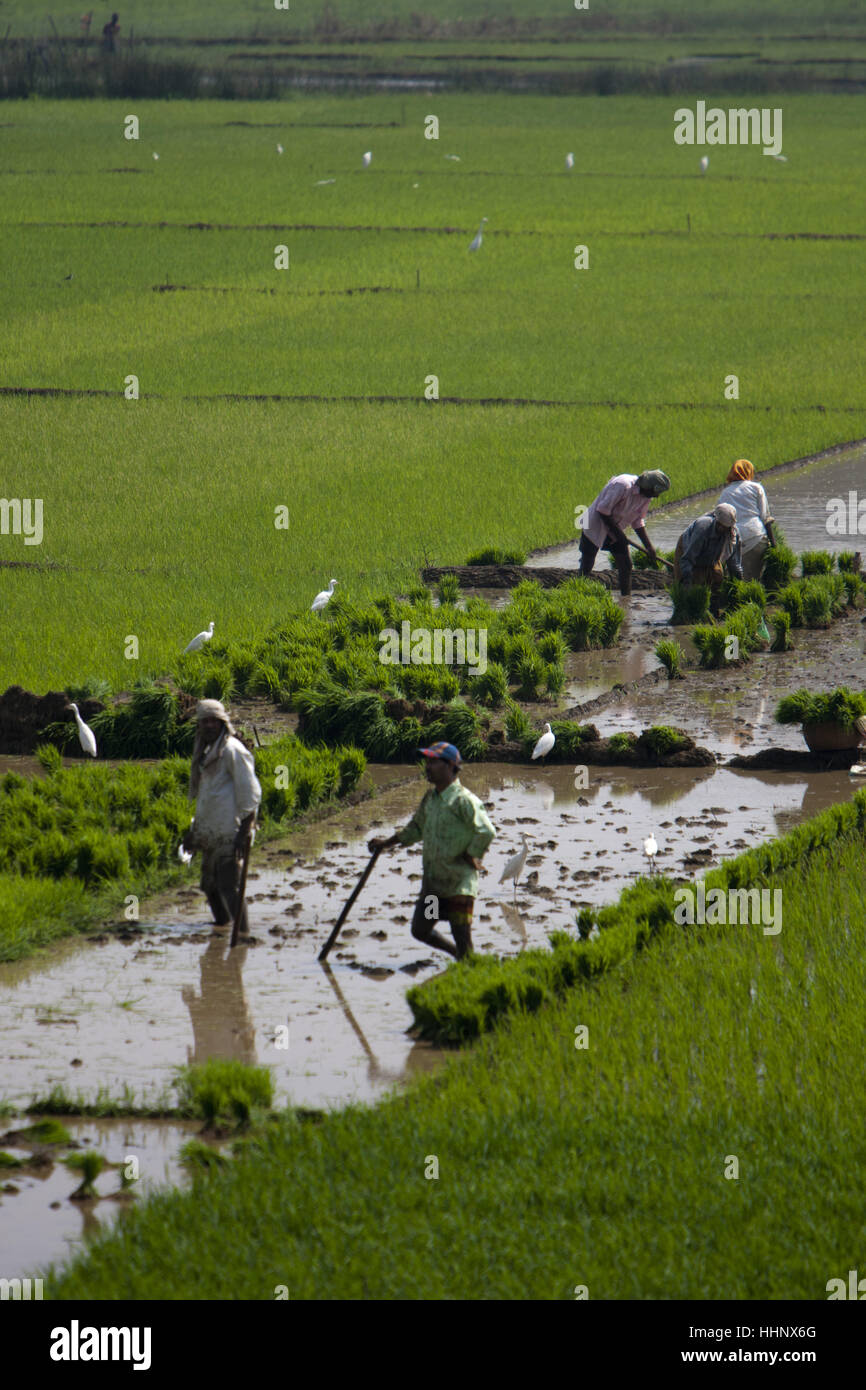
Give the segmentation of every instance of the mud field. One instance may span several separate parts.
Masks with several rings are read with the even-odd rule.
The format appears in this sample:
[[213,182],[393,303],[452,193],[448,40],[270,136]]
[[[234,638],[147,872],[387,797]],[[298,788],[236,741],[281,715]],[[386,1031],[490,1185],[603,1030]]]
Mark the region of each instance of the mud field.
[[[0,1046],[5,1063],[1,1098],[23,1109],[57,1084],[91,1101],[102,1087],[115,1096],[130,1087],[139,1102],[171,1098],[175,1067],[217,1056],[270,1066],[278,1103],[317,1108],[372,1101],[387,1089],[440,1062],[443,1053],[410,1037],[406,988],[430,978],[450,963],[410,937],[410,918],[420,884],[421,846],[382,854],[325,967],[315,958],[368,857],[365,841],[405,823],[426,788],[416,767],[369,768],[363,784],[371,798],[336,811],[254,852],[248,886],[251,941],[229,952],[226,929],[213,930],[203,896],[195,886],[181,887],[143,904],[138,928],[95,933],[0,969]],[[498,834],[485,860],[473,932],[475,949],[506,957],[545,944],[552,929],[573,930],[578,908],[613,901],[623,887],[648,870],[642,842],[652,831],[659,844],[658,869],[687,878],[850,797],[860,782],[844,770],[762,773],[725,766],[730,756],[769,748],[803,750],[801,730],[772,723],[777,699],[802,685],[819,691],[841,684],[864,688],[866,628],[856,614],[821,632],[795,631],[796,650],[781,655],[755,654],[747,665],[724,672],[689,673],[684,681],[653,680],[655,641],[672,631],[688,649],[687,629],[670,629],[668,596],[645,590],[628,599],[619,645],[614,650],[571,654],[558,713],[590,716],[603,736],[664,722],[681,728],[716,756],[715,767],[655,769],[590,768],[587,788],[569,766],[483,764],[464,767],[463,780],[485,803]],[[104,1172],[96,1184],[105,1201],[70,1203],[75,1177],[57,1163],[0,1180],[0,1233],[10,1276],[66,1254],[68,1244],[118,1214],[116,1173]],[[853,489],[866,458],[860,451],[815,467],[767,479],[772,509],[793,548],[857,548],[809,529],[802,518],[823,513],[823,499]],[[64,1121],[77,1143],[98,1145],[114,1163],[133,1153],[142,1154],[143,1190],[184,1180],[176,1151],[197,1126],[168,1120]],[[668,548],[700,505],[663,512],[648,528],[657,546]],[[518,890],[498,886],[502,866],[520,847],[521,830],[532,844]],[[34,759],[0,758],[0,770],[39,771]],[[22,1156],[1,1134],[27,1122],[0,1119],[0,1149]],[[574,546],[531,562],[574,563]],[[289,1025],[289,1049],[275,1046],[279,1025]],[[503,603],[508,593],[491,589],[484,596]]]

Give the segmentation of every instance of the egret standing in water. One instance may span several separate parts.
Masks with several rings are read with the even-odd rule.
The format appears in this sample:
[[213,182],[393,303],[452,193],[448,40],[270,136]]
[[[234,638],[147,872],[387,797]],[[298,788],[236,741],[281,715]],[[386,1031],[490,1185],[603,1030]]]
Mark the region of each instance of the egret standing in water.
[[535,745],[532,755],[532,759],[545,758],[552,750],[555,744],[556,739],[551,729],[550,723],[545,723],[544,728],[544,732]]
[[208,629],[197,634],[190,642],[184,650],[184,653],[199,650],[204,644],[212,639],[214,628],[214,622],[212,619]]
[[500,884],[510,879],[513,881],[514,895],[516,901],[516,888],[517,882],[524,868],[530,847],[525,833],[521,832],[524,848],[507,861],[499,880]]
[[468,248],[471,251],[477,251],[482,246],[482,236],[484,225],[488,222],[488,218],[486,216],[482,218],[477,234]]
[[649,861],[651,874],[654,869],[654,860],[659,848],[652,832],[649,837],[644,842],[644,851]]
[[97,756],[97,745],[94,733],[81,717],[76,704],[70,701],[70,708],[74,715],[77,724],[79,741],[82,749],[85,753],[94,758]]
[[331,599],[338,580],[331,578],[328,589],[319,592],[311,605],[311,611],[315,612],[319,612],[323,610]]

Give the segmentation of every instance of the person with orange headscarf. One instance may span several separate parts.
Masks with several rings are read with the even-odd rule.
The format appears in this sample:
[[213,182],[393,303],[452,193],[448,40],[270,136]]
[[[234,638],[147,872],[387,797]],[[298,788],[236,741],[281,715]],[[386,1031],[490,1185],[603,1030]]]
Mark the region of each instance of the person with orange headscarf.
[[736,513],[736,523],[740,538],[743,575],[745,579],[760,579],[766,552],[769,546],[776,544],[773,528],[773,522],[764,488],[755,478],[755,470],[751,462],[745,459],[738,459],[727,474],[726,485],[719,499],[720,504],[732,505]]

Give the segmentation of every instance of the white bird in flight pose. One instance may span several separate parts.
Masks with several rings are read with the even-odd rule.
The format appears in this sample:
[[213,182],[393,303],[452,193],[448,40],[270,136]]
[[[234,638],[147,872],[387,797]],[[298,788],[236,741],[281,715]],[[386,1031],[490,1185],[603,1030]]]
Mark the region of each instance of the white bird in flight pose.
[[81,717],[76,704],[70,701],[70,707],[74,715],[78,728],[78,735],[80,744],[83,751],[94,759],[97,755],[97,745],[94,733]]
[[644,842],[644,851],[649,861],[650,867],[651,874],[654,868],[654,859],[658,852],[658,845],[652,832],[649,837]]
[[556,740],[549,723],[545,723],[544,728],[544,732],[537,742],[532,754],[532,759],[542,758],[546,758],[553,748]]
[[199,650],[206,642],[210,641],[213,635],[214,627],[214,622],[212,619],[208,629],[197,634],[190,642],[184,650],[184,653]]
[[482,240],[483,226],[487,223],[488,219],[485,215],[482,219],[477,233],[470,245],[468,249],[471,251],[476,251],[482,246]]
[[364,168],[368,168],[370,166],[372,158],[372,152],[368,151],[363,154],[362,160],[362,164]]
[[311,605],[311,611],[315,612],[319,612],[323,610],[331,599],[338,580],[331,578],[328,589],[319,592]]
[[524,848],[508,860],[503,869],[499,882],[502,883],[509,879],[513,881],[515,901],[516,899],[516,885],[525,865],[530,846],[525,833],[521,832]]
[[571,170],[574,166],[574,156],[573,152],[569,152],[566,156],[565,160],[565,164],[566,170]]

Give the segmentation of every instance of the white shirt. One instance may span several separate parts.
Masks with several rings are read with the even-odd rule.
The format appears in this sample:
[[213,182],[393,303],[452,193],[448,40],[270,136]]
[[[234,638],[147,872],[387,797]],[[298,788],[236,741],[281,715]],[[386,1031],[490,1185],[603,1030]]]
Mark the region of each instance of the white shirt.
[[600,513],[610,516],[624,531],[628,526],[636,527],[644,525],[652,499],[643,495],[637,487],[637,475],[623,474],[611,478],[586,512],[583,522],[583,533],[596,547],[601,547],[609,534],[605,523],[601,520]]
[[725,487],[718,502],[733,505],[737,515],[736,525],[741,537],[741,552],[746,553],[767,538],[764,524],[771,516],[765,491],[760,483],[753,481],[742,481]]
[[202,848],[232,843],[241,820],[259,806],[262,794],[261,787],[255,773],[253,755],[235,737],[228,735],[220,756],[212,757],[211,749],[202,767],[195,812],[195,835],[197,847]]

